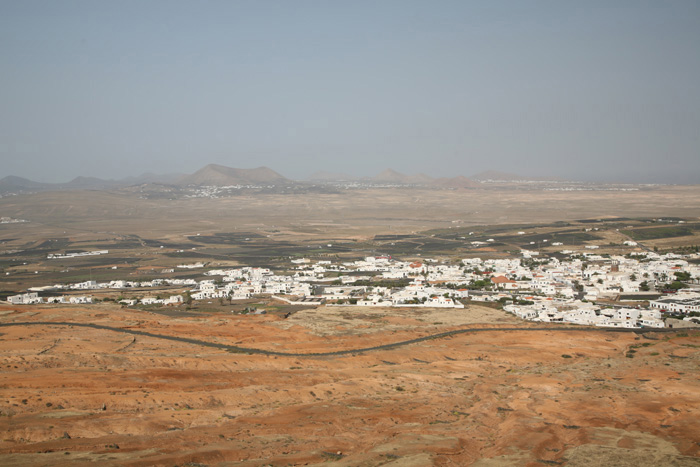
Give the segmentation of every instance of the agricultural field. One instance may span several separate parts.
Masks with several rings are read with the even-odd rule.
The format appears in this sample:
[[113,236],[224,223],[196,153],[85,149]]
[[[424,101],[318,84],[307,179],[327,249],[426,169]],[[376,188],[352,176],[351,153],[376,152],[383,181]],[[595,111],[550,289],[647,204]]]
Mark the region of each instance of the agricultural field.
[[[700,244],[697,216],[700,212],[700,191],[695,187],[660,187],[629,193],[590,192],[580,193],[504,190],[434,190],[401,188],[356,190],[343,194],[259,194],[217,199],[144,199],[128,192],[74,192],[46,193],[0,198],[0,209],[10,217],[24,219],[29,222],[0,225],[0,274],[4,274],[2,289],[10,293],[37,286],[68,282],[146,279],[162,277],[164,272],[173,269],[172,277],[188,277],[192,272],[178,269],[178,265],[203,261],[210,268],[244,265],[283,269],[290,266],[290,259],[306,257],[314,259],[352,260],[372,255],[386,255],[406,259],[436,258],[449,260],[470,257],[509,257],[526,248],[556,255],[559,250],[584,250],[586,245],[600,245],[607,253],[626,254],[632,250],[622,244],[628,240],[639,241],[642,247],[670,250],[680,247],[691,248]],[[48,259],[48,255],[109,249],[109,255]],[[675,197],[684,199],[684,209],[674,209],[661,216]],[[577,210],[568,208],[574,202]]]

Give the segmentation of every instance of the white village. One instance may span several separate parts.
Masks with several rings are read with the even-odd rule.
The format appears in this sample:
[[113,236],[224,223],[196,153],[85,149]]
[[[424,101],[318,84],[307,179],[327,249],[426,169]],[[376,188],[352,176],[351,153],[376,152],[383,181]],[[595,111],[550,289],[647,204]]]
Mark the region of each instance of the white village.
[[[541,257],[537,251],[522,250],[519,259],[487,259],[473,258],[450,262],[428,259],[417,261],[397,261],[388,256],[372,256],[349,262],[335,262],[327,260],[292,259],[290,269],[279,275],[267,268],[245,267],[229,269],[211,269],[203,273],[204,279],[161,278],[145,281],[118,280],[107,282],[88,281],[70,284],[59,284],[30,288],[27,293],[8,297],[8,302],[15,305],[49,303],[94,303],[89,291],[109,289],[159,289],[159,295],[120,299],[124,306],[149,305],[179,305],[187,301],[217,300],[246,300],[256,297],[267,297],[291,304],[348,306],[353,307],[432,307],[463,309],[469,302],[497,302],[506,311],[524,320],[622,328],[693,326],[700,323],[700,265],[690,263],[698,255],[660,254],[649,251],[639,251],[623,256],[616,256],[564,251],[568,258]],[[163,297],[164,287],[176,287],[183,292]],[[205,268],[204,263],[178,265],[183,269]],[[84,291],[86,295],[75,295],[75,291]]]

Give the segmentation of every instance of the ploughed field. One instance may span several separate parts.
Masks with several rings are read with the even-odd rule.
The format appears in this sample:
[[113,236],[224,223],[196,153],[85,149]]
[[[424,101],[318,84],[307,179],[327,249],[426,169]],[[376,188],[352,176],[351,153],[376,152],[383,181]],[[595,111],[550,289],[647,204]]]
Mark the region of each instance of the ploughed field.
[[[73,465],[83,462],[98,462],[102,465],[382,465],[405,466],[442,465],[699,465],[700,383],[697,370],[700,359],[700,335],[692,332],[648,333],[619,332],[582,328],[578,330],[546,329],[522,322],[495,309],[476,306],[447,310],[373,309],[330,307],[302,310],[285,319],[276,315],[197,314],[187,317],[173,317],[101,304],[88,307],[0,307],[0,464],[5,465]],[[468,327],[485,330],[332,357],[308,354],[377,347]],[[160,336],[176,337],[271,352],[264,354],[228,350]],[[7,326],[8,323],[90,323],[116,329],[51,324]]]

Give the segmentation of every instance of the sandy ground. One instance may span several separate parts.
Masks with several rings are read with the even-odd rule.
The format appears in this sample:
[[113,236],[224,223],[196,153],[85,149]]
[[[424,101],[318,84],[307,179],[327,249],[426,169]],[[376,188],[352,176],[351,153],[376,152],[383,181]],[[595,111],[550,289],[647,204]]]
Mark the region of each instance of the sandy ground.
[[[0,465],[74,465],[85,461],[102,465],[341,465],[345,466],[506,465],[700,465],[700,384],[697,371],[700,358],[700,335],[638,335],[606,332],[506,331],[458,335],[389,350],[338,357],[290,357],[237,354],[193,345],[96,329],[59,326],[0,327]],[[492,309],[406,311],[332,308],[302,311],[285,321],[273,316],[207,316],[182,319],[103,306],[83,308],[0,308],[0,323],[36,321],[89,322],[211,341],[293,352],[313,352],[374,346],[468,325],[512,328],[518,322]],[[624,357],[629,349],[637,350],[633,358]]]
[[326,306],[297,312],[287,319],[270,323],[283,329],[290,329],[298,325],[299,330],[323,336],[354,336],[379,332],[388,333],[408,330],[437,333],[453,327],[482,323],[523,325],[522,321],[499,310],[473,305],[463,309],[455,308],[402,308],[382,307]]
[[140,235],[145,238],[160,238],[167,236],[173,241],[182,241],[183,236],[216,232],[252,231],[264,227],[279,229],[275,239],[290,239],[319,238],[328,241],[337,236],[341,238],[370,237],[382,233],[403,233],[457,225],[478,225],[547,222],[614,216],[631,217],[700,217],[700,185],[689,186],[661,186],[626,192],[594,191],[558,191],[515,189],[441,190],[394,188],[344,191],[336,194],[288,194],[246,195],[215,199],[145,200],[136,194],[87,191],[55,192],[0,198],[0,209],[5,216],[28,220],[28,224],[4,224],[2,230],[9,239],[18,231],[41,238],[69,235],[76,238],[86,234]]

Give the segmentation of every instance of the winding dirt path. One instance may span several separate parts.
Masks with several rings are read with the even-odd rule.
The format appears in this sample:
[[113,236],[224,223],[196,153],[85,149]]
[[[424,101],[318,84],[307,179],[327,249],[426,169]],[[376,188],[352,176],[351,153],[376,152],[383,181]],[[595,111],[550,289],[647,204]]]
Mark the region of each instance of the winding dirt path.
[[72,326],[96,329],[167,340],[207,347],[220,349],[233,353],[243,353],[276,356],[299,357],[318,357],[351,355],[397,348],[429,340],[439,339],[461,334],[481,332],[505,332],[509,331],[528,332],[573,332],[577,331],[625,333],[632,332],[638,334],[652,332],[656,333],[677,332],[679,329],[630,329],[575,327],[518,327],[496,328],[471,328],[452,330],[411,339],[370,347],[313,353],[296,353],[275,351],[224,344],[184,337],[180,337],[90,323],[38,321],[34,322],[22,322],[0,323],[0,327],[23,326]]

